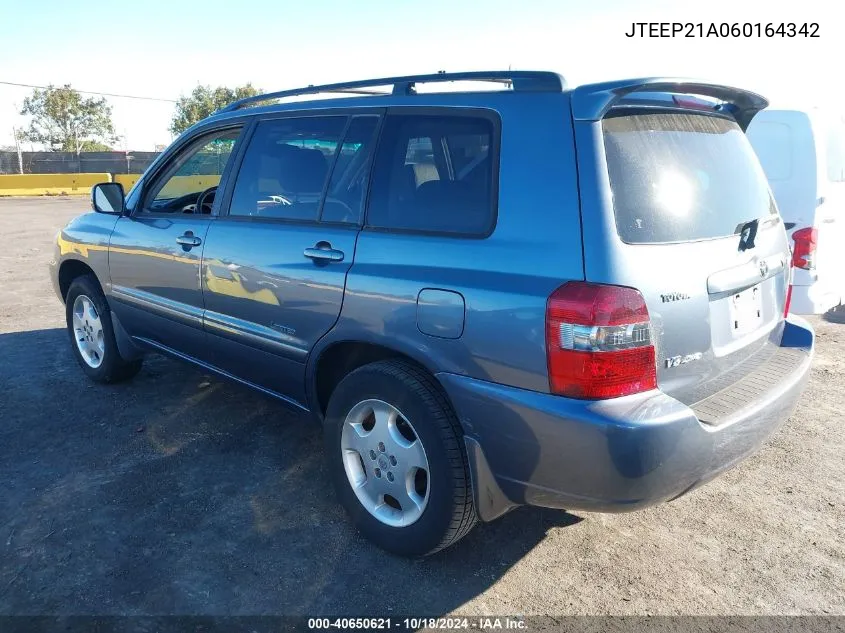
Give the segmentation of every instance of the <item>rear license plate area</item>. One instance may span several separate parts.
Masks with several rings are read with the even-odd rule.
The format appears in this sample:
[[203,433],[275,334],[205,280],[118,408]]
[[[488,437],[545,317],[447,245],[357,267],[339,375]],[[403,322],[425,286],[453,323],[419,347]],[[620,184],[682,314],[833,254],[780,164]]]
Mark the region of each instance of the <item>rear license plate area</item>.
[[741,292],[732,295],[729,299],[730,328],[734,336],[741,336],[758,328],[763,322],[762,292],[760,286],[756,285]]

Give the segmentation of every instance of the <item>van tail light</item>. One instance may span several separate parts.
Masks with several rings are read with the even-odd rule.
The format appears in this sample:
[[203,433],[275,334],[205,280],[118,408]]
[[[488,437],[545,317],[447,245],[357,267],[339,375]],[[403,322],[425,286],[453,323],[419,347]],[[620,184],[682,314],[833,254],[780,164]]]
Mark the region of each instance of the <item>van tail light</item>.
[[613,398],[654,389],[657,385],[656,376],[655,351],[652,340],[650,318],[645,302],[640,292],[632,288],[583,282],[568,282],[554,291],[547,301],[546,316],[546,343],[550,388],[553,393],[579,399],[600,399]]
[[790,308],[793,288],[791,281],[788,286],[785,302],[784,313],[785,318],[788,316]]
[[794,242],[792,261],[792,266],[807,270],[815,268],[815,262],[814,262],[818,236],[817,228],[807,228],[798,229],[791,235]]
[[794,269],[791,265],[787,267],[785,279],[787,288],[785,298],[783,315],[785,319],[788,315],[790,310],[793,290],[793,285]]

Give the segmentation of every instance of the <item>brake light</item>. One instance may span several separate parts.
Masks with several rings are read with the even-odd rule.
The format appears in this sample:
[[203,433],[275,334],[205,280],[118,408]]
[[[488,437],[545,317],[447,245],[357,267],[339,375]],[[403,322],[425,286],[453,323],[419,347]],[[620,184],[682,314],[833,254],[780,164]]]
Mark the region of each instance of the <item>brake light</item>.
[[808,227],[797,230],[792,235],[794,242],[792,261],[792,266],[803,269],[809,270],[815,267],[814,261],[818,235],[817,229]]
[[613,398],[649,390],[656,388],[655,350],[652,342],[650,320],[646,304],[640,292],[632,288],[579,282],[570,282],[558,288],[548,299],[546,313],[546,343],[550,388],[553,393],[579,399],[598,399]]
[[791,283],[789,283],[785,301],[784,314],[785,319],[788,315],[790,307],[793,287]]
[[714,104],[692,97],[680,97],[674,94],[672,98],[675,105],[682,108],[709,111],[714,111]]

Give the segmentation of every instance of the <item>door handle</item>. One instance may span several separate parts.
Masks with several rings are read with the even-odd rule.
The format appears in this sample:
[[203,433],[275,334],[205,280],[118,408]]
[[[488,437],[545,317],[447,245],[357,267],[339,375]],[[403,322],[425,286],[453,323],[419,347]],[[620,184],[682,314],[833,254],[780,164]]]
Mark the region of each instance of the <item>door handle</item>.
[[314,247],[306,248],[304,251],[304,256],[314,260],[327,262],[330,261],[334,261],[338,262],[344,260],[344,252],[336,249],[333,249],[330,243],[325,241],[319,241]]
[[176,238],[176,242],[187,249],[198,246],[202,243],[202,240],[194,235],[191,231],[186,231],[184,234]]

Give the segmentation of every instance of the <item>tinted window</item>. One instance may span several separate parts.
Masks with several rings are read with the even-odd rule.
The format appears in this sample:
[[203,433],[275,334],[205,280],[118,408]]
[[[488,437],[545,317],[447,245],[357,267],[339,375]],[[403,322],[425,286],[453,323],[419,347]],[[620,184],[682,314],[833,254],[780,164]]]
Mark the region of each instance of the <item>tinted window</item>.
[[339,142],[347,121],[346,117],[308,117],[260,121],[257,126],[247,148],[236,179],[229,213],[233,216],[249,216],[295,220],[316,220],[322,195]]
[[358,223],[366,192],[378,118],[374,116],[359,116],[352,119],[336,158],[321,215],[321,221],[335,222]]
[[828,133],[827,146],[827,162],[828,180],[831,182],[845,182],[845,125],[841,122],[834,122],[831,127]]
[[183,150],[166,170],[163,176],[156,180],[146,197],[145,212],[166,213],[190,213],[197,212],[196,205],[201,194],[207,191],[202,203],[201,213],[210,213],[217,185],[231,157],[235,143],[240,133],[240,128],[220,131],[202,137]]
[[754,148],[769,182],[786,181],[792,176],[792,164],[794,151],[791,128],[786,124],[762,121],[758,122],[754,121],[748,132],[748,137]]
[[623,240],[630,243],[690,241],[738,234],[747,221],[777,213],[762,169],[745,135],[735,122],[716,117],[696,114],[645,113],[607,118],[603,122],[604,140],[618,233]]
[[367,219],[368,226],[393,229],[476,235],[487,234],[495,218],[493,190],[494,175],[493,124],[485,118],[412,115],[387,116],[376,161]]

